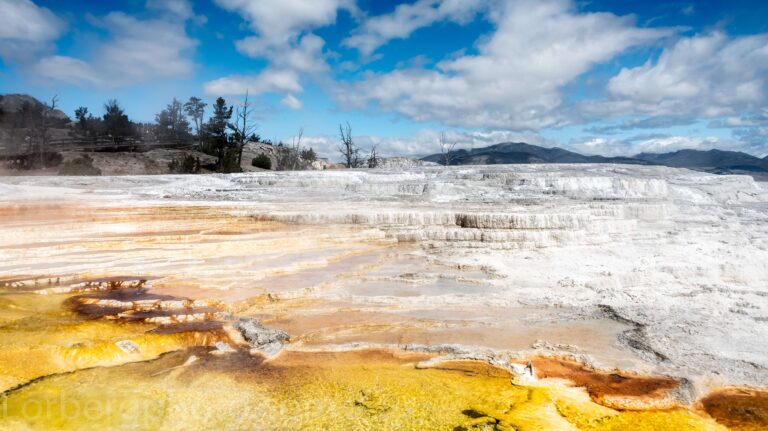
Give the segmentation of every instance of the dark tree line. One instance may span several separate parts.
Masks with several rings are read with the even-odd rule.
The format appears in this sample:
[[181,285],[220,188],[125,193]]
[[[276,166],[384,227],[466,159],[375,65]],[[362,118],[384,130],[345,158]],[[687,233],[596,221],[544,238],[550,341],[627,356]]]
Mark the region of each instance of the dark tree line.
[[[74,122],[68,119],[58,111],[58,116],[52,115],[57,108],[58,100],[55,96],[50,103],[36,103],[24,102],[16,112],[0,112],[0,129],[11,130],[12,141],[20,147],[16,153],[25,154],[25,167],[45,167],[51,129],[59,129],[59,135],[87,143],[91,141],[99,143],[100,151],[120,151],[128,148],[132,150],[141,143],[193,148],[216,157],[217,161],[213,169],[219,172],[240,172],[244,146],[250,142],[272,145],[271,141],[262,139],[256,132],[257,126],[254,117],[254,103],[246,92],[244,100],[237,106],[228,105],[224,98],[219,97],[211,107],[211,114],[206,117],[208,105],[200,97],[191,97],[184,103],[175,98],[156,115],[153,123],[133,122],[117,100],[110,100],[105,103],[101,115],[96,115],[83,105],[74,110]],[[302,169],[317,159],[314,149],[301,146],[302,131],[290,145],[278,144],[275,152],[277,159],[273,168],[289,170]],[[199,161],[181,160],[176,165],[181,171],[190,166],[199,171]],[[105,140],[113,144],[104,146]]]
[[118,144],[129,138],[138,138],[141,130],[141,125],[131,121],[117,100],[112,99],[106,102],[103,107],[104,111],[103,115],[98,117],[89,112],[89,108],[81,106],[75,110],[75,126],[74,131],[76,136],[87,138],[108,138],[116,144]]
[[[206,121],[205,117],[207,104],[197,97],[191,97],[184,103],[175,98],[162,110],[156,114],[154,124],[132,122],[117,101],[111,100],[104,105],[104,116],[96,117],[89,113],[87,107],[80,107],[75,110],[75,129],[78,135],[84,138],[110,138],[117,144],[128,138],[137,138],[143,141],[172,146],[193,147],[217,158],[215,169],[219,172],[239,172],[242,148],[248,140],[260,140],[254,132],[247,139],[243,135],[243,131],[254,131],[255,126],[250,119],[249,103],[247,97],[243,108],[237,111],[238,117],[235,123],[231,122],[234,111],[233,106],[228,106],[223,98],[218,98],[212,108],[213,112]],[[190,161],[180,161],[181,171],[190,165]]]

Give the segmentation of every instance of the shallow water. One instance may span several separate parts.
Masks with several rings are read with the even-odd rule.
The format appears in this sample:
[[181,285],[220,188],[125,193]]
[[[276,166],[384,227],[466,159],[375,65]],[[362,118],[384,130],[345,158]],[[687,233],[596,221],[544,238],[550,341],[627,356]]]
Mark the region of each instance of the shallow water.
[[[515,384],[506,371],[478,362],[458,362],[445,369],[418,369],[413,365],[427,355],[376,351],[363,351],[339,353],[288,353],[269,363],[242,353],[215,358],[198,349],[167,354],[158,360],[114,367],[90,369],[43,379],[10,393],[4,401],[5,426],[10,429],[76,429],[80,430],[115,429],[307,429],[327,430],[380,429],[446,430],[483,429],[681,430],[713,430],[724,429],[711,419],[690,410],[680,409],[646,412],[622,412],[595,404],[583,390],[554,385],[535,387]],[[202,358],[190,365],[179,368],[192,355]]]
[[[152,332],[158,326],[136,322],[98,320],[79,315],[68,308],[64,303],[74,295],[38,295],[30,293],[14,293],[0,290],[0,391],[4,391],[43,376],[97,366],[111,366],[129,362],[152,359],[163,353],[180,349],[193,345],[208,345],[224,336],[216,331],[183,331],[172,333]],[[135,343],[139,348],[138,352],[126,352],[115,343],[126,340]]]

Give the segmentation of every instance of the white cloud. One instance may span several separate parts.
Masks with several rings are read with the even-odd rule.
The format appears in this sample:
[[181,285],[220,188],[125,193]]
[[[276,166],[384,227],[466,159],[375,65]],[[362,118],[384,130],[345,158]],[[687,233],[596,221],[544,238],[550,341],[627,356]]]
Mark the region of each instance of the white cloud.
[[294,96],[290,94],[287,94],[281,101],[282,104],[292,109],[297,110],[301,109],[303,106],[302,102]]
[[258,74],[249,76],[235,75],[224,77],[204,83],[204,89],[205,93],[212,96],[242,95],[247,92],[252,95],[256,95],[269,92],[288,93],[300,93],[303,89],[300,83],[298,74],[292,70],[287,70],[271,69],[269,68]]
[[26,60],[33,57],[41,51],[49,47],[63,32],[65,28],[64,22],[53,14],[50,10],[38,6],[30,0],[0,0],[0,57],[6,60]]
[[597,137],[582,138],[572,139],[565,147],[569,150],[586,155],[600,155],[609,157],[618,156],[625,156],[630,155],[631,151],[626,143],[618,139],[613,139]]
[[725,118],[710,122],[708,127],[715,128],[748,127],[755,126],[768,126],[768,108],[763,108],[756,112],[745,115],[737,116],[730,116]]
[[327,65],[323,57],[322,50],[325,43],[323,39],[313,34],[307,34],[300,39],[292,48],[285,49],[278,53],[273,52],[274,48],[264,44],[264,40],[258,37],[252,36],[236,42],[236,46],[239,52],[251,57],[270,57],[272,65],[287,68],[301,72],[314,73],[321,72],[327,69]]
[[710,117],[729,115],[761,108],[765,105],[768,80],[768,34],[730,38],[719,31],[711,34],[684,38],[665,50],[656,62],[649,61],[640,67],[622,69],[619,74],[611,79],[607,87],[614,99],[597,107],[604,111],[652,115],[691,115]]
[[42,77],[75,84],[90,84],[102,87],[117,87],[158,78],[185,77],[192,73],[194,65],[188,54],[197,43],[186,35],[183,22],[173,22],[157,19],[141,20],[121,12],[112,12],[96,23],[108,30],[111,36],[109,40],[104,42],[93,52],[88,60],[62,56],[43,57],[34,67],[34,71]]
[[345,45],[359,50],[363,55],[368,56],[381,46],[393,39],[409,37],[411,33],[420,28],[426,27],[436,22],[447,20],[462,23],[471,20],[479,10],[483,9],[489,2],[485,0],[419,0],[414,3],[406,3],[398,5],[392,13],[373,17],[366,20],[361,27],[355,30],[352,35],[343,41]]
[[322,51],[324,40],[318,36],[307,32],[313,29],[334,23],[339,9],[354,9],[354,3],[350,0],[215,0],[216,4],[225,9],[239,14],[256,34],[237,41],[236,46],[239,52],[252,58],[267,58],[274,67],[291,68],[300,72],[317,72],[326,70],[327,66]]
[[[214,96],[225,95],[242,95],[247,90],[253,95],[272,92],[276,93],[299,93],[303,91],[303,87],[300,82],[301,73],[317,74],[327,70],[327,64],[322,57],[323,39],[313,34],[309,34],[302,37],[295,47],[284,50],[281,55],[274,55],[271,65],[258,73],[246,76],[240,75],[231,75],[207,82],[203,86],[206,93]],[[254,36],[242,40],[237,43],[238,50],[251,56],[256,57],[273,49],[272,47],[263,45],[262,40]],[[292,103],[286,106],[294,107],[298,101],[293,95],[288,94],[283,103],[287,101]]]
[[757,147],[755,150],[764,155],[768,152],[768,147],[765,142],[768,142],[768,127],[762,126],[758,127],[747,127],[734,130],[734,135],[742,142],[749,145]]
[[283,45],[308,28],[315,28],[331,24],[335,21],[338,10],[342,8],[353,8],[354,4],[351,0],[214,0],[216,4],[226,10],[240,14],[249,24],[252,30],[272,45]]
[[76,83],[86,83],[99,87],[108,86],[87,62],[70,57],[62,56],[50,56],[42,59],[36,64],[35,69],[39,75],[47,77],[53,77],[58,80],[65,82]]
[[236,48],[240,53],[253,58],[267,58],[270,64],[260,72],[245,76],[241,75],[230,75],[205,83],[204,88],[207,94],[218,95],[242,94],[246,90],[255,95],[268,92],[288,93],[283,100],[284,104],[288,103],[292,107],[301,103],[292,94],[304,91],[300,82],[302,74],[318,75],[328,70],[323,50],[325,41],[320,37],[307,31],[334,23],[339,9],[354,9],[354,1],[347,0],[215,0],[216,4],[226,10],[238,13],[256,34],[237,41]]
[[562,88],[595,65],[608,60],[632,46],[648,43],[666,35],[670,31],[637,28],[630,17],[619,17],[609,13],[578,13],[571,1],[561,0],[535,1],[506,1],[490,12],[496,32],[478,47],[479,53],[441,62],[436,70],[417,68],[375,75],[349,86],[340,86],[336,98],[346,107],[362,108],[374,103],[384,110],[395,111],[417,121],[439,121],[449,125],[511,129],[537,129],[562,124],[564,120],[558,110],[563,101]]

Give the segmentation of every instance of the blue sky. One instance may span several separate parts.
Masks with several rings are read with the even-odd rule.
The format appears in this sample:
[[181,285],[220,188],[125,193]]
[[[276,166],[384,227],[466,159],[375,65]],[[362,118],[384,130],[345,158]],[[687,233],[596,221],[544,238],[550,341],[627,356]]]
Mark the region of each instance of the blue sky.
[[134,120],[149,121],[174,97],[184,100],[195,94],[210,102],[219,95],[236,105],[247,90],[256,101],[258,130],[263,137],[287,140],[304,128],[304,143],[333,158],[339,122],[349,122],[359,145],[366,150],[376,144],[383,155],[423,155],[439,151],[438,138],[442,132],[459,147],[478,147],[505,141],[520,141],[547,146],[558,146],[589,154],[628,155],[643,151],[660,152],[684,148],[741,150],[763,157],[768,153],[768,1],[712,1],[428,0],[393,2],[370,0],[0,0],[0,93],[29,93],[43,100],[58,95],[62,109],[70,115],[80,105],[99,115],[106,99],[117,98]]

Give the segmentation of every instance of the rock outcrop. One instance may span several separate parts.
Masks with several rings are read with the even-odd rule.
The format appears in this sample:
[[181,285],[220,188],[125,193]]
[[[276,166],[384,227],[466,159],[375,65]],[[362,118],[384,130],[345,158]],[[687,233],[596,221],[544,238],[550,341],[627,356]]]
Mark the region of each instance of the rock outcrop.
[[283,346],[290,338],[286,332],[279,330],[263,326],[257,319],[243,317],[238,319],[234,322],[234,326],[251,346],[252,350],[263,354],[268,357],[273,356],[279,352]]

